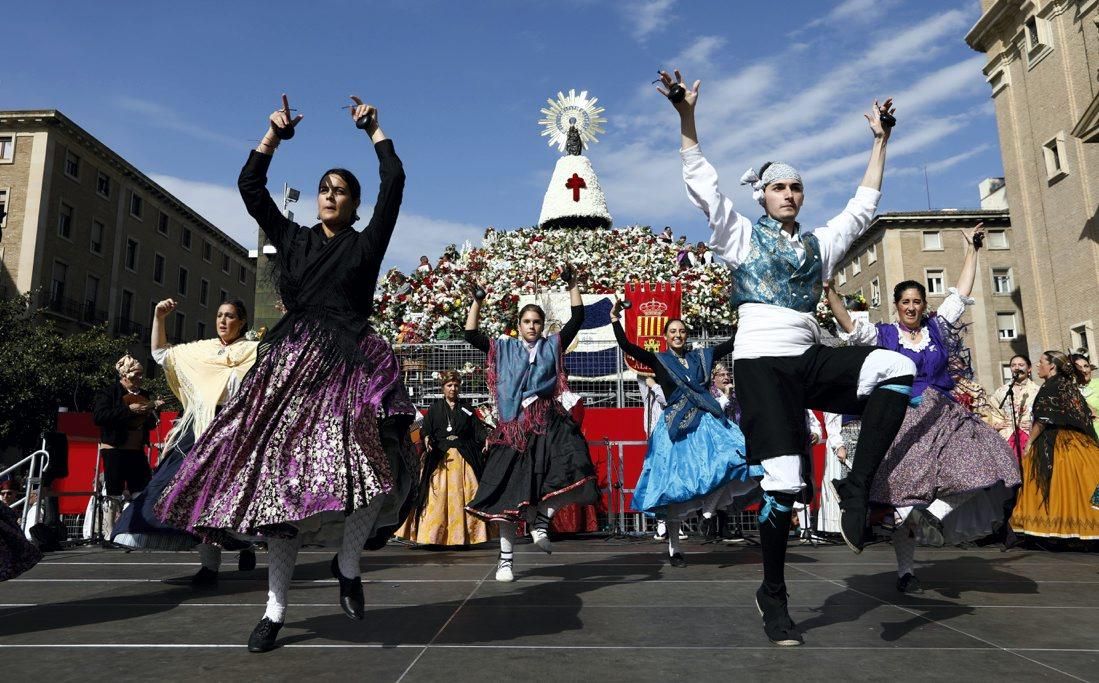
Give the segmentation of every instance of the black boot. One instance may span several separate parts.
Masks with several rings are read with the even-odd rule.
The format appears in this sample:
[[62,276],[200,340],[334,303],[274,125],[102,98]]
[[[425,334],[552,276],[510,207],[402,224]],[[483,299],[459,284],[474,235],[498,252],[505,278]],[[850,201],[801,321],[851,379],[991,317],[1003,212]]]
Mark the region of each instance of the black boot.
[[841,510],[841,534],[848,547],[857,554],[862,553],[867,537],[867,525],[868,507],[866,497],[846,479],[842,480],[837,479],[830,482],[838,499]]
[[250,571],[255,569],[256,565],[256,555],[253,549],[247,548],[240,551],[238,558],[238,571]]
[[363,620],[365,616],[365,600],[362,586],[361,575],[351,579],[342,576],[338,564],[338,554],[331,561],[331,571],[334,577],[338,579],[340,590],[340,606],[348,617],[355,620]]
[[787,608],[787,595],[784,585],[775,590],[768,589],[765,583],[757,590],[756,599],[756,607],[763,618],[765,633],[769,640],[776,645],[783,646],[793,646],[802,645],[804,641],[795,624],[790,617]]
[[255,653],[267,652],[275,648],[275,644],[278,633],[283,624],[278,622],[273,622],[265,616],[259,622],[253,630],[248,641],[248,651]]

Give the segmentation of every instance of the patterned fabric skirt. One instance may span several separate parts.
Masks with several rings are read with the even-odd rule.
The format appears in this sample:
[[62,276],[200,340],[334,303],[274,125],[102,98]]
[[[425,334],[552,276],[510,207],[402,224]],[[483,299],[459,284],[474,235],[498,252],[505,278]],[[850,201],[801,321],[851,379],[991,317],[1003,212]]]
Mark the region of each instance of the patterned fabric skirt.
[[633,496],[632,508],[646,513],[682,517],[696,511],[712,512],[732,504],[738,497],[752,493],[759,486],[753,477],[761,477],[764,471],[760,465],[749,466],[745,457],[745,439],[738,426],[732,423],[727,424],[705,412],[697,428],[675,443],[670,439],[665,420],[659,420],[652,433],[642,469]]
[[227,537],[260,535],[278,537],[302,536],[305,543],[335,541],[346,515],[371,503],[379,496],[387,496],[374,528],[396,528],[405,500],[415,487],[411,445],[407,430],[415,411],[399,376],[399,364],[390,346],[372,330],[358,342],[359,356],[351,360],[339,353],[336,338],[315,325],[303,320],[259,360],[241,387],[206,429],[155,506],[157,517],[168,525],[198,533],[204,540],[225,546]]
[[1054,438],[1053,465],[1048,501],[1044,497],[1031,472],[1032,450],[1024,455],[1023,467],[1024,479],[1011,520],[1012,529],[1018,533],[1034,536],[1092,540],[1099,539],[1099,509],[1092,507],[1089,501],[1096,492],[1096,484],[1099,480],[1099,446],[1087,436],[1072,429],[1057,429],[1054,435],[1046,434],[1042,438]]
[[148,486],[134,497],[124,509],[112,528],[111,539],[114,543],[133,549],[172,551],[183,551],[191,549],[200,541],[195,535],[164,524],[155,515],[154,508],[162,493],[178,472],[195,441],[193,434],[189,432],[160,459]]
[[37,547],[27,539],[20,524],[19,515],[5,504],[0,503],[0,581],[5,581],[16,577],[33,567],[42,559],[42,554]]
[[457,448],[450,448],[430,479],[426,503],[422,512],[417,516],[414,512],[396,532],[396,536],[423,545],[460,546],[482,543],[494,536],[493,532],[485,522],[465,512],[465,504],[475,496],[478,485],[473,469],[463,457]]
[[535,523],[538,503],[544,502],[556,508],[572,503],[591,504],[598,500],[599,493],[594,469],[586,441],[577,424],[569,417],[551,408],[545,433],[529,435],[525,450],[520,452],[504,444],[492,446],[475,496],[466,507],[466,512],[485,520]]

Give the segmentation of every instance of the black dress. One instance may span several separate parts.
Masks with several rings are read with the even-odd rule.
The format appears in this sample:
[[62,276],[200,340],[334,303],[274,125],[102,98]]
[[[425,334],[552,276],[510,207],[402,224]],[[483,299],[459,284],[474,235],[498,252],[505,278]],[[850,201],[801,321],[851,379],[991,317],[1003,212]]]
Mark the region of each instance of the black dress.
[[[599,496],[597,480],[586,440],[577,424],[554,397],[541,397],[523,411],[545,410],[545,425],[530,431],[521,450],[508,443],[499,441],[500,425],[489,439],[490,448],[476,496],[466,507],[467,512],[485,520],[534,523],[539,503],[543,502],[556,508],[571,504],[589,505],[595,503]],[[562,355],[577,335],[584,318],[584,306],[573,306],[570,321],[560,330],[559,341]],[[491,340],[479,330],[465,331],[466,342],[489,354]]]

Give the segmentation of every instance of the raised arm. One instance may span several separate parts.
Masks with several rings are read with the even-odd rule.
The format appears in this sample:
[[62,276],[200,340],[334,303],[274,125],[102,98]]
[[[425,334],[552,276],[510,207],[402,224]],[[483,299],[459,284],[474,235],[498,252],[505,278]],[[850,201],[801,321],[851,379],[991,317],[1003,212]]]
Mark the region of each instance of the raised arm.
[[350,96],[356,105],[350,109],[353,121],[367,121],[365,131],[369,134],[379,161],[380,186],[371,219],[362,234],[368,253],[368,257],[379,269],[397,222],[406,178],[402,162],[395,152],[392,141],[386,136],[379,124],[377,107],[363,103],[361,99],[355,96]]
[[976,273],[978,258],[978,252],[983,244],[984,234],[983,222],[976,225],[972,231],[963,231],[963,237],[966,243],[966,254],[961,273],[957,286],[957,293],[963,297],[969,297],[972,291]]
[[578,334],[585,319],[585,312],[579,285],[580,273],[570,265],[566,264],[562,274],[568,276],[566,280],[570,286],[569,290],[571,313],[569,321],[562,328],[560,333],[562,349],[567,349]]
[[640,362],[654,369],[660,367],[660,363],[655,354],[640,347],[629,341],[621,325],[620,316],[622,309],[622,301],[616,300],[611,312],[612,328],[618,345],[624,352]]
[[862,320],[854,321],[846,307],[842,297],[834,288],[833,283],[829,280],[824,283],[826,299],[837,323],[837,333],[840,338],[850,344],[862,346],[872,346],[878,344],[878,326]]
[[683,165],[683,176],[690,201],[706,215],[713,232],[708,245],[731,267],[736,267],[746,256],[750,247],[752,222],[734,210],[733,201],[719,189],[717,171],[704,157],[699,146],[695,120],[695,110],[699,94],[700,81],[695,81],[691,88],[687,88],[679,71],[675,69],[674,78],[666,72],[660,72],[662,87],[657,90],[666,96],[671,88],[682,88],[685,94],[681,102],[672,102],[680,117],[681,147],[680,151]]
[[470,307],[467,317],[465,327],[464,337],[467,342],[483,352],[488,353],[489,349],[489,340],[485,334],[479,330],[480,311],[482,303],[486,295],[485,291],[479,284],[475,284]]
[[151,355],[157,363],[163,365],[164,359],[170,346],[167,342],[165,320],[170,313],[175,310],[177,303],[171,298],[160,301],[156,306],[152,322],[150,340]]
[[872,110],[864,115],[869,124],[874,136],[870,159],[862,180],[860,186],[880,191],[882,184],[886,159],[886,146],[892,129],[892,125],[884,125],[882,121],[883,116],[892,117],[896,109],[892,107],[892,98],[889,98],[881,105],[875,100]]
[[248,212],[256,221],[267,237],[269,242],[278,250],[282,250],[294,224],[285,217],[267,191],[267,172],[273,155],[283,139],[292,138],[297,124],[304,118],[301,114],[292,117],[287,97],[284,93],[282,97],[283,107],[272,113],[269,118],[269,124],[262,140],[250,155],[238,178],[238,189]]

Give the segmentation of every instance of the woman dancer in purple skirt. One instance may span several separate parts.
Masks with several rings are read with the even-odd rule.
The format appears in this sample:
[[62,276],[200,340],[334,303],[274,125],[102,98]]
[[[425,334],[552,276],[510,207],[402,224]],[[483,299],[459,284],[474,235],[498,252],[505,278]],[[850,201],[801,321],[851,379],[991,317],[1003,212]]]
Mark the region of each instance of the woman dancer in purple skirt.
[[898,322],[873,324],[860,320],[856,325],[833,288],[828,287],[827,295],[843,339],[858,345],[874,345],[901,353],[913,360],[919,370],[913,385],[911,404],[901,427],[876,472],[871,488],[870,502],[894,508],[892,541],[898,564],[897,590],[904,593],[921,592],[913,569],[914,551],[918,540],[931,545],[955,544],[990,535],[1003,520],[1003,506],[1020,482],[1018,463],[1000,435],[953,398],[952,358],[957,357],[955,326],[972,300],[969,296],[973,286],[983,231],[980,224],[969,234],[963,233],[968,248],[958,284],[932,314],[927,315],[926,289],[916,281],[902,281],[893,290]]
[[353,620],[365,618],[359,559],[365,544],[380,541],[399,524],[414,488],[408,428],[415,411],[399,376],[399,364],[390,346],[370,327],[374,286],[397,219],[405,182],[402,164],[378,123],[377,110],[353,96],[352,119],[365,127],[380,162],[380,189],[369,225],[360,232],[352,228],[360,202],[360,183],[350,171],[336,168],[322,173],[318,190],[319,223],[307,229],[284,217],[266,190],[268,165],[281,140],[290,139],[302,115],[293,116],[284,94],[282,107],[270,116],[270,128],[243,168],[238,183],[244,203],[278,253],[273,269],[286,314],[263,338],[257,362],[239,390],[206,430],[159,501],[157,511],[162,520],[214,542],[233,536],[263,536],[269,548],[269,589],[267,610],[248,641],[250,652],[271,651],[284,620],[290,581],[300,544],[332,540],[341,547],[330,567],[339,584],[341,609]]

